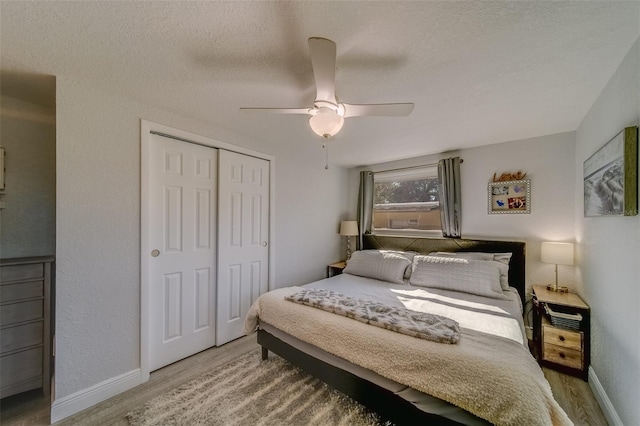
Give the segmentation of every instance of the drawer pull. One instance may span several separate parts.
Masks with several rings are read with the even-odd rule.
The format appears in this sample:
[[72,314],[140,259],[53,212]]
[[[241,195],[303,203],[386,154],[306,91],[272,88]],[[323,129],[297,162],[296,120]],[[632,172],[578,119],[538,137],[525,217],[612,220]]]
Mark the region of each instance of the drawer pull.
[[559,353],[560,358],[563,358],[564,359],[566,355],[562,352]]
[[564,342],[565,341],[565,337],[561,335],[559,336],[559,340]]

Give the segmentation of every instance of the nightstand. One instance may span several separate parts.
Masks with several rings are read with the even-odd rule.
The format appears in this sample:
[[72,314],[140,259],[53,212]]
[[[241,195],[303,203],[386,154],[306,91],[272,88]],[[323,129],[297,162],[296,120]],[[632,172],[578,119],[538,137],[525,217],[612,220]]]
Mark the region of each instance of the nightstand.
[[590,312],[589,307],[576,293],[560,293],[547,290],[545,286],[533,286],[533,331],[535,346],[535,354],[541,366],[552,368],[561,372],[579,377],[587,381],[590,358]]
[[346,266],[346,261],[340,261],[327,265],[327,278],[329,278],[333,276],[341,274],[343,270]]

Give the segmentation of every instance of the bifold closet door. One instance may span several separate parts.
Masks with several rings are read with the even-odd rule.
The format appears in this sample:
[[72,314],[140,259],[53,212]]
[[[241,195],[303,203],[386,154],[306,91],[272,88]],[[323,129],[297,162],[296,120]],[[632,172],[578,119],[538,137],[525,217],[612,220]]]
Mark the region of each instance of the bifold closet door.
[[219,151],[219,207],[218,252],[217,331],[216,345],[220,345],[243,335],[243,323],[250,307],[260,294],[268,291],[269,230],[269,161],[223,150]]
[[149,194],[150,199],[149,236],[151,251],[143,255],[149,256],[149,277],[150,315],[149,334],[150,372],[215,345],[216,250],[217,198],[217,150],[152,134],[151,141]]

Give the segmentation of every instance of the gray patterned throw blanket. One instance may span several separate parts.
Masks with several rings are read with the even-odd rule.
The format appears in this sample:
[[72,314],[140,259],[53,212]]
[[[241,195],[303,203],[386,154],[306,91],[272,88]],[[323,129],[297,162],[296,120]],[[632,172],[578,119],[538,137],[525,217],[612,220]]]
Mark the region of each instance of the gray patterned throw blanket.
[[414,337],[441,343],[453,344],[458,343],[460,337],[459,324],[454,320],[438,315],[414,311],[405,308],[388,306],[381,303],[363,299],[357,299],[332,291],[321,289],[305,289],[285,297],[285,300],[324,310],[382,328]]

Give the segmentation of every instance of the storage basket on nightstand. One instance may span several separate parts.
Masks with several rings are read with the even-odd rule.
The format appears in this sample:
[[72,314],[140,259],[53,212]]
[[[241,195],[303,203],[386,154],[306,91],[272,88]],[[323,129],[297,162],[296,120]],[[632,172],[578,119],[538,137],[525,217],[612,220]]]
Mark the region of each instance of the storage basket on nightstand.
[[548,304],[544,304],[544,308],[551,321],[552,325],[555,327],[564,328],[574,330],[580,330],[581,322],[583,318],[581,314],[570,314],[561,312],[557,312],[552,309]]

